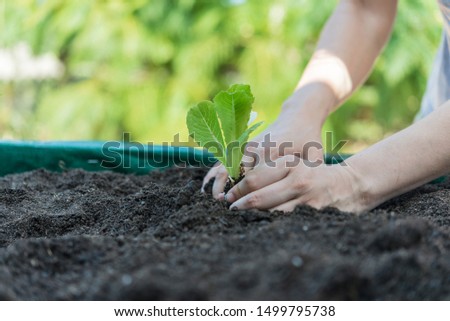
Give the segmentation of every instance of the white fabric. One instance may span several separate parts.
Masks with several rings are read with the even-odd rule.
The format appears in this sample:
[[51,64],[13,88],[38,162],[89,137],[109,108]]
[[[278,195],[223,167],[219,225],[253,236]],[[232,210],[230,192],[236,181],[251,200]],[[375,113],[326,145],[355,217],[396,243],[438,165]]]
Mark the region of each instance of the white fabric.
[[416,120],[424,117],[443,104],[450,99],[450,0],[438,0],[439,5],[443,15],[444,21],[444,30],[441,43],[429,78],[426,91],[422,101],[421,109],[417,115]]

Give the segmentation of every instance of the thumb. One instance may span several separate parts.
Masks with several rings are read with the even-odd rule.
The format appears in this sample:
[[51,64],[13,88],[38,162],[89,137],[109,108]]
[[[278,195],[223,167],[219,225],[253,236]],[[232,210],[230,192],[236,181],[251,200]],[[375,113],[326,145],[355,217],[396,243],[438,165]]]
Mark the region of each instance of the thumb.
[[254,141],[251,141],[246,144],[243,157],[242,160],[242,165],[244,172],[244,174],[249,170],[253,168],[258,165],[261,161],[261,152],[259,147],[259,143]]

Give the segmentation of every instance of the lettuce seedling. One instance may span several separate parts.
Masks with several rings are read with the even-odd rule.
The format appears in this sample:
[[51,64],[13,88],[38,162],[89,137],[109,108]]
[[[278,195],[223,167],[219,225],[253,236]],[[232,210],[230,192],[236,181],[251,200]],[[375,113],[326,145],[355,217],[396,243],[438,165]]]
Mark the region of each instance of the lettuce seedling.
[[213,154],[226,168],[232,183],[239,178],[241,171],[241,162],[243,155],[245,146],[251,133],[263,123],[259,122],[248,128],[254,98],[248,85],[243,85],[237,84],[231,86],[228,90],[222,91],[216,95],[212,101],[202,101],[189,110],[186,120],[189,134],[199,146],[203,147]]

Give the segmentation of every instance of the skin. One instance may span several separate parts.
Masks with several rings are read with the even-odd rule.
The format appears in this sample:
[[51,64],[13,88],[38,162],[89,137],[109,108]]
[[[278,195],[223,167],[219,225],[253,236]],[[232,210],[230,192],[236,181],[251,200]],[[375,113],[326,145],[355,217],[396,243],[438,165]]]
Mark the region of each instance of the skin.
[[[246,169],[246,177],[224,196],[223,190],[228,174],[222,165],[214,166],[205,177],[204,184],[214,177],[213,197],[230,201],[232,210],[254,208],[287,211],[291,211],[299,204],[307,204],[316,208],[333,206],[341,210],[359,213],[373,208],[385,201],[450,172],[450,145],[447,141],[450,125],[450,100],[424,119],[359,153],[346,160],[345,165],[324,165],[320,148],[310,149],[306,155],[302,147],[310,141],[321,143],[321,129],[328,115],[335,110],[364,82],[371,70],[376,59],[390,36],[397,9],[397,0],[342,0],[324,27],[316,50],[302,76],[294,93],[286,100],[276,121],[263,133],[253,140],[258,143],[262,142],[264,135],[271,133],[271,139],[278,145],[284,142],[293,142],[293,147],[284,150],[272,149],[269,157],[275,163],[260,162]],[[258,147],[251,151],[264,155],[264,148]],[[308,166],[305,160],[316,161],[317,166]]]

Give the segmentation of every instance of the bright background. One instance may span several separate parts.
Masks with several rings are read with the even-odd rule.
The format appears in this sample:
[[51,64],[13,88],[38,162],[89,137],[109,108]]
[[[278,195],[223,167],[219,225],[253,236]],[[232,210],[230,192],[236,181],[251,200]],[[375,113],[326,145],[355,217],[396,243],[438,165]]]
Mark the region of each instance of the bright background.
[[[282,103],[292,92],[316,44],[321,28],[338,1],[294,0],[221,0],[214,1],[174,0],[0,0],[0,139],[74,140],[100,140],[121,139],[123,132],[130,132],[132,140],[147,142],[172,141],[175,134],[180,133],[182,141],[187,139],[185,116],[188,108],[196,102],[210,98],[233,83],[249,83],[256,98],[254,109],[258,112],[258,118],[267,124],[276,117]],[[393,36],[365,85],[337,112],[332,115],[324,128],[333,131],[337,139],[348,139],[347,151],[354,152],[410,124],[420,105],[427,78],[440,38],[442,25],[436,1],[422,0],[401,0]],[[27,53],[27,45],[33,53]]]

